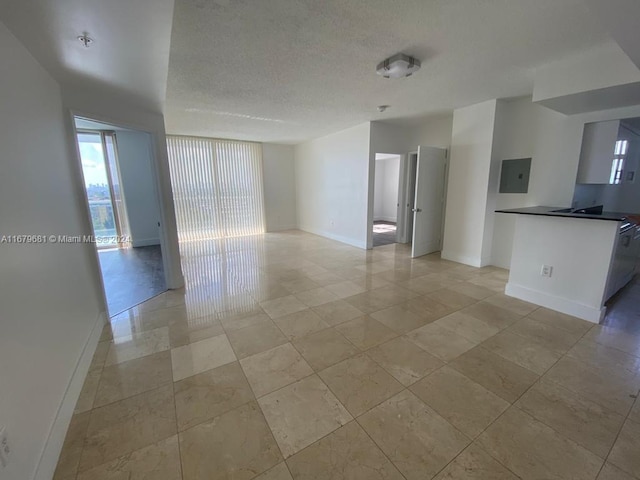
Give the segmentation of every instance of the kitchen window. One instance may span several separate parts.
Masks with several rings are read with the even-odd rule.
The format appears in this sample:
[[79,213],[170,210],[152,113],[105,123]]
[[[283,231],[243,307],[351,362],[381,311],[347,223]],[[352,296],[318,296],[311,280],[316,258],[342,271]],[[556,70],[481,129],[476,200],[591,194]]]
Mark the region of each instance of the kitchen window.
[[615,145],[614,154],[614,160],[613,158],[609,184],[620,184],[622,180],[622,176],[624,167],[624,163],[628,147],[628,140],[618,140]]

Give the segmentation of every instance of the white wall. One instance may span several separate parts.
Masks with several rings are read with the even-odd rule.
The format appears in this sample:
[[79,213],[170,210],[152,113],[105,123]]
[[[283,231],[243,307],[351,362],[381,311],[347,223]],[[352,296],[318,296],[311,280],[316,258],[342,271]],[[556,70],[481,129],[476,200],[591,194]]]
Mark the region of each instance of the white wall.
[[489,197],[490,173],[492,164],[494,128],[497,104],[496,99],[475,105],[455,110],[453,120],[446,207],[444,238],[442,256],[447,259],[475,266],[482,266],[490,263],[491,249],[491,237],[493,233],[493,206]]
[[[12,451],[8,467],[0,472],[3,479],[32,479],[56,417],[65,428],[71,413],[70,409],[58,412],[68,387],[78,395],[80,386],[69,385],[94,327],[101,327],[100,315],[103,305],[96,254],[92,244],[0,244],[0,303],[2,310],[0,321],[0,425],[6,425]],[[90,234],[91,228],[82,193],[82,183],[73,153],[74,147],[65,129],[63,110],[59,86],[0,22],[0,63],[4,66],[0,78],[0,157],[2,161],[0,180],[0,230],[3,235],[37,234],[48,235],[67,235]],[[61,435],[52,433],[53,450],[59,452],[64,434],[63,430]],[[42,473],[42,478],[51,478],[51,470]]]
[[[535,120],[536,111],[543,108],[531,102],[530,96],[510,101],[499,101],[494,136],[494,165],[496,178],[499,180],[500,169],[502,160],[522,158],[529,158],[534,156],[534,145],[537,134],[537,124]],[[516,216],[506,214],[493,214],[494,220],[492,251],[492,264],[504,268],[510,267],[514,231]],[[519,194],[512,193],[506,194],[498,193],[498,184],[494,188],[494,193],[496,197],[495,205],[496,209],[505,209],[531,206],[532,186],[530,181],[529,193]]]
[[158,223],[160,219],[158,199],[152,165],[151,139],[149,133],[130,131],[118,131],[116,134],[118,150],[118,158],[126,208],[132,240],[132,247],[155,245],[160,244],[159,230]]
[[574,196],[572,202],[572,208],[584,208],[603,204],[604,209],[611,212],[612,210],[604,198],[605,184],[576,184],[575,187]]
[[295,146],[264,143],[262,147],[263,155],[263,172],[266,230],[270,232],[297,228],[296,209],[295,176]]
[[[159,199],[159,206],[161,225],[159,230],[163,251],[163,265],[168,288],[172,289],[181,288],[184,284],[180,262],[180,256],[167,151],[164,117],[162,113],[145,110],[122,98],[114,97],[100,91],[63,86],[62,91],[64,108],[68,109],[69,115],[73,114],[105,123],[112,124],[149,133],[152,138],[152,144],[154,173]],[[73,128],[69,124],[68,133],[69,137],[73,138]]]
[[397,216],[398,193],[399,181],[400,157],[396,157],[398,158],[385,160],[385,180],[383,185],[384,193],[384,201],[382,207],[382,216],[390,221],[397,222]]
[[369,187],[373,182],[373,168],[370,168],[370,123],[366,123],[295,146],[296,201],[297,207],[298,228],[365,249],[370,233],[368,227],[370,220],[368,216]]
[[410,151],[415,151],[418,147],[411,144],[410,134],[411,128],[401,125],[379,121],[370,122],[371,133],[370,138],[371,157],[374,161],[376,153],[380,154],[384,153],[389,154],[404,154]]
[[392,158],[378,159],[375,162],[375,180],[374,203],[374,221],[380,220],[392,222],[397,222],[397,216],[398,190],[399,181],[400,156]]
[[374,196],[374,204],[373,219],[374,221],[383,220],[384,187],[385,167],[385,160],[381,159],[377,159],[375,162],[375,173]]
[[451,137],[453,118],[451,114],[427,119],[419,122],[406,125],[377,121],[371,122],[371,144],[373,153],[389,153],[404,154],[410,152],[416,152],[420,145],[449,149],[451,142]]
[[417,151],[417,147],[420,145],[436,147],[445,149],[449,149],[451,144],[452,129],[453,123],[453,115],[443,115],[445,116],[434,117],[409,128],[407,133],[408,137],[408,143],[412,146],[410,151]]
[[[618,222],[575,218],[567,218],[521,215],[512,215],[516,217],[515,246],[509,280],[506,290],[509,295],[596,323],[600,321],[604,311],[603,302],[612,254],[618,234]],[[544,277],[539,274],[543,265],[553,266],[552,277]]]

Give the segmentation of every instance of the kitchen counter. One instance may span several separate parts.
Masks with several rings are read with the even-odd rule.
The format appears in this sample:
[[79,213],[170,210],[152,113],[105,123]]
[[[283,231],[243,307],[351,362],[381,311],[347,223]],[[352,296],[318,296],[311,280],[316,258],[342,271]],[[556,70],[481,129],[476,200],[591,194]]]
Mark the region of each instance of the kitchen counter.
[[[507,295],[596,323],[602,319],[606,312],[605,302],[626,280],[628,271],[633,273],[634,265],[625,257],[631,257],[632,238],[636,229],[627,230],[620,227],[635,222],[627,214],[616,212],[591,213],[587,214],[571,213],[571,209],[543,206],[496,211],[507,214],[516,214],[512,254],[509,278],[505,291]],[[617,255],[625,250],[630,254]]]
[[638,216],[622,212],[603,212],[600,214],[586,213],[571,213],[569,208],[542,206],[536,206],[530,207],[512,209],[496,210],[496,213],[518,214],[527,215],[533,215],[555,217],[577,218],[581,218],[599,220],[614,221],[618,222],[627,220],[631,217]]

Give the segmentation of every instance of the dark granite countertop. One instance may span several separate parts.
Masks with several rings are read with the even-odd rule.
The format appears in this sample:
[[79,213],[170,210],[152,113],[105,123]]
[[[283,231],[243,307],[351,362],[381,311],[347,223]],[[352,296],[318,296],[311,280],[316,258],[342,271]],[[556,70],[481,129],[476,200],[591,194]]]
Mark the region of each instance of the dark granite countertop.
[[600,214],[588,213],[589,214],[579,213],[569,213],[570,208],[543,206],[536,206],[534,207],[529,207],[512,209],[496,210],[497,213],[521,214],[528,215],[549,216],[558,217],[577,218],[603,220],[614,221],[626,221],[631,214],[620,212],[609,212],[605,211]]

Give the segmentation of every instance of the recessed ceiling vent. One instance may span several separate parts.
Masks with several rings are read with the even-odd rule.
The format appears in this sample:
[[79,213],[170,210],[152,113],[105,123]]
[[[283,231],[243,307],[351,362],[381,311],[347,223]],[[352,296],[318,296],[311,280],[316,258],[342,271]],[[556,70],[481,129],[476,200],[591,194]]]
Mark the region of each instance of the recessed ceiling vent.
[[376,73],[386,78],[397,78],[408,77],[420,69],[421,65],[420,61],[415,58],[402,53],[398,53],[379,63],[376,69]]

